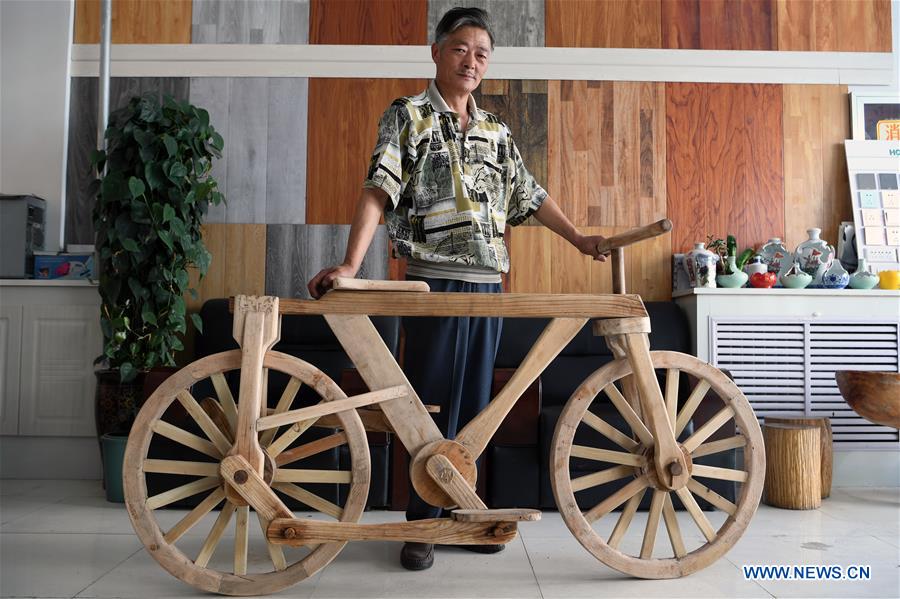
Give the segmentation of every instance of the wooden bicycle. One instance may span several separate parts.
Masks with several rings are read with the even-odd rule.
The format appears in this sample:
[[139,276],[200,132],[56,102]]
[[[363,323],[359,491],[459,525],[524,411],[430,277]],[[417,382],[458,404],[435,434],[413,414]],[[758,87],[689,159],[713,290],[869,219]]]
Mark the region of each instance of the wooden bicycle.
[[[234,336],[242,348],[201,358],[173,375],[145,403],[134,424],[125,455],[124,480],[127,508],[135,530],[151,555],[172,575],[199,589],[229,595],[257,595],[278,591],[314,574],[330,562],[349,540],[383,540],[454,544],[503,544],[516,537],[518,522],[539,519],[538,510],[488,509],[475,492],[476,460],[519,397],[591,318],[595,335],[604,335],[616,359],[584,379],[563,409],[554,434],[550,459],[552,485],[559,511],[571,532],[596,559],[622,572],[645,579],[685,576],[710,564],[731,548],[744,531],[759,504],[765,469],[761,430],[747,399],[725,374],[688,354],[649,350],[649,319],[640,296],[624,294],[623,246],[669,231],[671,223],[662,221],[609,239],[615,295],[421,293],[407,290],[411,283],[341,280],[319,301],[240,296],[234,299]],[[511,379],[491,403],[452,440],[445,440],[370,320],[369,315],[546,317],[552,318]],[[454,509],[451,517],[399,523],[360,524],[369,488],[370,463],[365,429],[391,430],[412,456],[410,477],[418,493],[431,504]],[[371,391],[350,398],[316,366],[271,349],[279,338],[280,314],[322,314]],[[647,489],[652,495],[641,550],[628,551],[620,544]],[[291,468],[310,457],[343,446],[350,469]],[[580,491],[625,478],[629,482],[586,511],[579,509],[575,496]],[[187,515],[164,531],[162,507],[200,493],[209,493]],[[694,463],[695,458],[742,447],[743,465],[739,470]],[[602,392],[613,404],[631,430],[616,428],[589,409]],[[160,459],[153,447],[163,438],[195,453],[195,461]],[[289,378],[275,409],[268,409],[263,399],[271,372],[281,372]],[[574,443],[580,427],[587,427],[616,443],[620,452]],[[721,479],[741,483],[735,504],[708,488],[698,478]],[[682,432],[707,396],[719,403],[713,416],[690,434]],[[671,494],[676,494],[703,536],[682,536]],[[661,516],[673,549],[665,558],[652,556]],[[727,516],[717,531],[693,497],[702,497]],[[570,463],[583,458],[612,466],[573,478]],[[341,490],[337,504],[303,487],[323,483],[338,484]],[[280,497],[292,497],[315,511],[314,517],[295,518]],[[698,381],[679,409],[677,400],[680,373]],[[296,409],[292,406],[303,385],[319,396],[320,402]],[[148,495],[147,474],[173,481],[167,490]],[[196,400],[191,389],[208,378],[217,396]],[[235,521],[232,552],[217,551],[232,517]],[[227,373],[240,369],[240,386],[237,400],[226,382]],[[730,421],[738,434],[711,441],[709,437]],[[608,539],[601,536],[598,524],[607,515],[616,522]],[[255,510],[261,529],[251,540],[250,510]],[[207,535],[188,534],[202,521]],[[321,432],[316,439],[302,437],[313,429]],[[214,522],[212,511],[225,502]]]

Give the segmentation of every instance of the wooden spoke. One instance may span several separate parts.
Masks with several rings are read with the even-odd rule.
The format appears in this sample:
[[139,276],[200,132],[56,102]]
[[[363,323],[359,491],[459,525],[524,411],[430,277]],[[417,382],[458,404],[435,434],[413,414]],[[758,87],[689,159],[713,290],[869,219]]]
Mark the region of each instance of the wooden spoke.
[[158,420],[153,426],[153,431],[163,436],[211,457],[218,459],[223,455],[215,445],[211,442],[162,420]]
[[649,431],[640,419],[622,394],[614,384],[608,384],[603,390],[629,425],[634,433],[644,445],[649,446],[654,445],[654,439]]
[[298,469],[280,469],[275,472],[274,482],[324,483],[350,483],[352,479],[352,471],[334,470]]
[[165,534],[164,539],[169,543],[174,543],[189,530],[194,526],[207,514],[219,504],[225,496],[223,487],[218,487]]
[[276,465],[280,467],[345,444],[349,441],[345,432],[339,432],[328,436],[291,449],[281,453],[275,459]]
[[702,400],[710,388],[710,383],[705,379],[701,379],[692,392],[679,413],[676,421],[675,434],[676,438],[680,435],[691,418]]
[[275,489],[303,503],[311,508],[340,520],[342,516],[343,511],[341,507],[314,494],[296,485],[289,483],[282,483],[276,482],[271,486]]
[[240,576],[247,574],[247,564],[249,540],[249,506],[238,506],[236,513],[234,549],[234,574]]
[[230,443],[234,443],[234,435],[233,430],[221,405],[214,398],[207,397],[200,401],[200,405]]
[[146,459],[143,464],[144,472],[209,477],[219,477],[219,464],[212,462],[199,462],[157,459]]
[[650,509],[641,548],[640,557],[643,559],[650,559],[652,555],[665,498],[669,493],[665,491],[655,489],[652,496]]
[[692,452],[710,436],[718,430],[721,426],[734,417],[734,410],[729,406],[725,406],[691,435],[683,444],[687,451]]
[[709,455],[736,448],[745,446],[747,442],[746,437],[742,435],[735,435],[735,436],[699,445],[691,454],[693,458]]
[[200,567],[206,567],[218,544],[235,510],[235,505],[228,501],[226,501],[217,519],[209,533],[194,563]]
[[[286,386],[274,410],[273,414],[279,414],[288,411],[301,387],[302,383],[298,378],[291,377]],[[264,448],[271,444],[274,439],[278,429],[274,428],[262,432],[260,439],[260,443]]]
[[312,419],[305,421],[296,423],[287,430],[267,447],[266,451],[272,458],[276,458],[280,454],[316,422],[317,419]]
[[576,478],[572,480],[572,488],[573,492],[579,491],[612,481],[621,479],[634,474],[634,468],[624,465],[620,465]]
[[671,368],[667,369],[666,380],[665,398],[668,417],[673,431],[675,430],[675,425],[677,416],[677,404],[680,370]]
[[223,373],[216,373],[210,376],[221,406],[229,423],[231,430],[235,430],[237,423],[237,409],[235,401]]
[[271,543],[267,537],[267,529],[269,524],[259,512],[257,512],[258,519],[267,547],[270,558],[276,571],[283,571],[287,566],[282,547]]
[[675,510],[672,502],[670,493],[666,493],[663,508],[663,515],[673,551],[675,556],[679,558],[684,556],[687,552],[682,538]]
[[645,476],[635,479],[596,505],[584,514],[585,519],[590,523],[598,519],[607,514],[637,493],[645,488],[650,484]]
[[630,498],[623,509],[608,541],[608,545],[613,548],[617,547],[626,532],[641,501],[645,493],[643,488],[639,492]]
[[146,507],[151,511],[170,504],[174,502],[197,494],[217,486],[220,482],[218,476],[203,478],[148,498],[146,502]]
[[716,537],[716,533],[712,526],[694,499],[687,487],[683,487],[676,490],[676,492],[698,527],[704,535],[708,542],[712,542]]
[[217,426],[198,403],[194,397],[187,391],[183,390],[178,393],[177,397],[179,401],[208,437],[223,455],[229,451],[232,445]]
[[634,451],[639,445],[638,443],[588,410],[583,418],[583,422],[593,429],[606,437],[628,451]]
[[644,464],[646,460],[642,455],[625,452],[620,452],[577,445],[572,445],[571,456],[582,458],[618,464],[640,467]]
[[746,482],[748,475],[747,471],[725,468],[708,466],[700,464],[694,464],[692,472],[695,477],[701,477],[740,482]]
[[730,515],[734,515],[737,507],[734,503],[692,478],[688,483],[688,489],[696,495],[706,500],[714,506]]
[[327,415],[404,397],[408,394],[407,386],[399,385],[380,390],[364,393],[353,397],[318,403],[316,405],[260,418],[256,424],[257,430],[264,430],[284,425],[307,421]]

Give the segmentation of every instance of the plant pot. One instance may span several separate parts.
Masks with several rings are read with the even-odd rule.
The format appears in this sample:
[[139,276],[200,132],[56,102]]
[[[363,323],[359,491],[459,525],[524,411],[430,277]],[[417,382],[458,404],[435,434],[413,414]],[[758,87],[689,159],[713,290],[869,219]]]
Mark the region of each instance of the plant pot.
[[144,393],[143,389],[146,373],[141,371],[135,379],[127,383],[121,383],[119,369],[106,369],[95,371],[97,382],[95,394],[95,419],[98,442],[100,449],[104,486],[106,481],[104,450],[102,438],[107,435],[122,435],[127,436],[144,399]]
[[122,471],[123,462],[128,439],[128,435],[104,434],[101,438],[101,448],[103,467],[103,484],[105,489],[107,502],[124,503],[124,497]]

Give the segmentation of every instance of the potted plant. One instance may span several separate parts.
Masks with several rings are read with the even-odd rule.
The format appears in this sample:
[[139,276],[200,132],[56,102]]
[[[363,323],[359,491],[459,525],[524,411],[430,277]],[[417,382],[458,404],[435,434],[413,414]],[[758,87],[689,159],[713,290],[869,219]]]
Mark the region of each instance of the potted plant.
[[[185,293],[197,294],[189,285],[188,267],[196,267],[203,278],[210,264],[210,255],[202,242],[200,226],[210,204],[219,204],[224,199],[210,173],[213,158],[220,158],[224,141],[210,124],[208,112],[187,102],[151,94],[132,98],[125,107],[113,113],[105,133],[108,149],[91,154],[99,176],[91,185],[96,198],[93,214],[99,270],[99,290],[101,297],[101,326],[104,342],[102,359],[108,368],[98,373],[97,408],[98,436],[108,432],[127,433],[143,398],[143,375],[154,367],[175,365],[174,354],[183,348],[181,337],[187,332]],[[200,315],[190,314],[195,328],[202,330]]]

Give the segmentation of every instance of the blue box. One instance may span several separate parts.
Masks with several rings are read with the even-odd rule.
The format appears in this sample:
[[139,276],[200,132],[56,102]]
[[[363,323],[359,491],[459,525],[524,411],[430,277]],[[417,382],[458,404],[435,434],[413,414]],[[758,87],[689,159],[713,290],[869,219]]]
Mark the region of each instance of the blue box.
[[87,280],[93,278],[94,272],[94,254],[74,253],[44,254],[36,252],[34,256],[34,278],[47,280],[52,279]]

